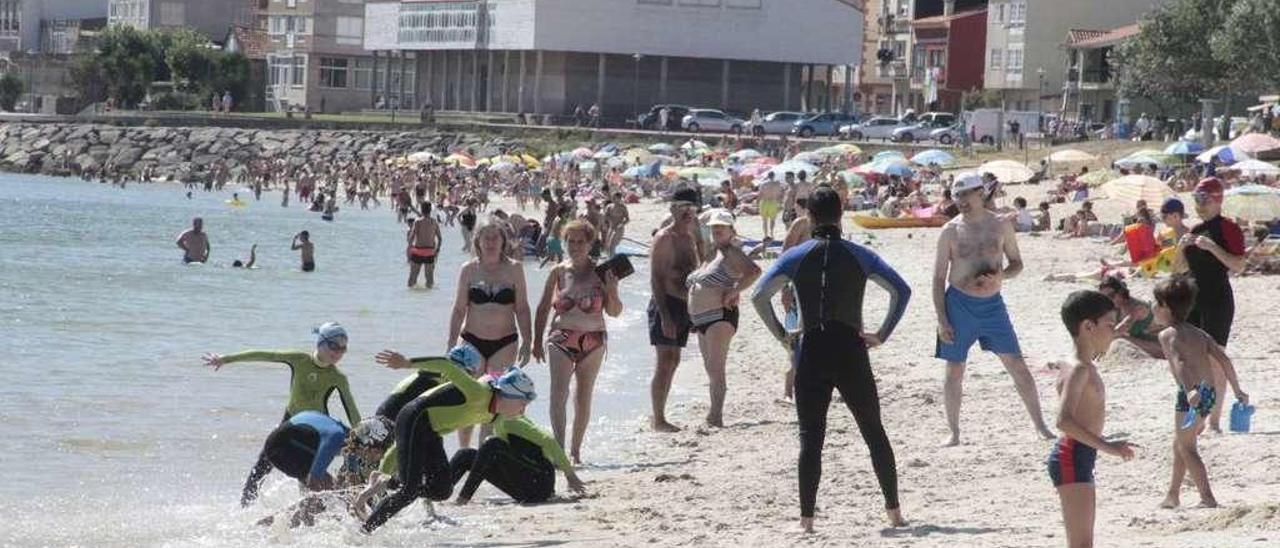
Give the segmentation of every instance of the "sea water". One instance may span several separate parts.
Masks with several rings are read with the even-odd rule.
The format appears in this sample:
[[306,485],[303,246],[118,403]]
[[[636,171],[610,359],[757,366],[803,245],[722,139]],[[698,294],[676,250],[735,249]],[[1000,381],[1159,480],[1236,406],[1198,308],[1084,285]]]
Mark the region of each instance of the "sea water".
[[[311,328],[325,321],[340,321],[351,333],[350,350],[342,363],[362,413],[367,417],[405,372],[387,370],[372,362],[376,351],[393,347],[409,355],[443,354],[459,267],[466,259],[457,228],[446,227],[433,290],[405,289],[404,230],[387,206],[366,211],[347,204],[330,223],[296,203],[281,208],[279,192],[264,193],[262,202],[241,190],[246,208],[225,205],[232,192],[194,192],[190,200],[178,185],[131,185],[126,189],[69,179],[0,174],[0,432],[0,545],[260,545],[267,543],[338,545],[353,542],[350,522],[290,532],[254,526],[255,520],[298,499],[294,482],[276,472],[267,480],[262,501],[249,511],[238,508],[240,489],[265,437],[278,422],[288,395],[289,368],[275,364],[236,363],[216,372],[200,364],[205,352],[227,353],[250,348],[312,348]],[[637,274],[621,283],[624,314],[608,320],[611,349],[595,389],[594,419],[583,455],[592,467],[626,466],[619,460],[648,413],[648,387],[653,357],[647,343],[645,308],[649,293],[647,260],[637,260]],[[203,217],[212,248],[209,265],[184,265],[174,239],[197,216]],[[317,272],[301,273],[297,253],[288,249],[293,235],[305,228],[316,246]],[[368,540],[374,544],[420,544],[427,539],[408,527],[391,527]],[[529,407],[532,418],[547,426],[548,368],[537,364],[530,369],[544,397]],[[526,262],[530,306],[535,308],[547,274]],[[257,265],[252,271],[230,267],[233,260],[246,260],[252,243],[259,244]],[[673,400],[704,390],[700,383],[677,386]],[[446,536],[466,534],[467,522],[444,525]],[[334,416],[343,417],[336,395],[329,405]],[[691,345],[685,357],[696,368],[696,345]]]

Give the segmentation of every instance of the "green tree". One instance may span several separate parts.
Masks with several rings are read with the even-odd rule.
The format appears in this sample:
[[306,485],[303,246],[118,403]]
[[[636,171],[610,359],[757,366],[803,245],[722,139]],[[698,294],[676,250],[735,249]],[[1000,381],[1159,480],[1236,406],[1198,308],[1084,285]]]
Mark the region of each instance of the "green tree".
[[11,73],[5,73],[0,79],[0,109],[11,112],[14,111],[16,103],[23,91],[24,85],[21,79]]
[[1210,40],[1211,49],[1214,57],[1230,67],[1236,86],[1236,90],[1245,91],[1280,85],[1280,0],[1237,0],[1230,10],[1221,26],[1216,31]]
[[1130,97],[1146,97],[1164,110],[1179,104],[1190,104],[1202,97],[1217,96],[1229,90],[1229,78],[1234,76],[1229,67],[1216,58],[1208,44],[1209,39],[1223,24],[1235,0],[1175,0],[1152,12],[1142,20],[1140,33],[1113,49],[1113,65],[1118,68],[1116,76],[1122,95]]
[[[106,95],[115,99],[123,106],[133,106],[144,98],[157,70],[155,45],[153,40],[143,32],[125,25],[110,26],[102,33],[97,51],[92,55],[92,62],[96,65],[106,89]],[[89,90],[81,89],[82,94]]]

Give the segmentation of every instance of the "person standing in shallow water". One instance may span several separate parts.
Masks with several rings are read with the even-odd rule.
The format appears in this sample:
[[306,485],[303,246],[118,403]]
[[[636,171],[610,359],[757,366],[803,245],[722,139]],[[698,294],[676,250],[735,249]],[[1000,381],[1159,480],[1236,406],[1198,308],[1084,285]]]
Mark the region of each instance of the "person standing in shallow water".
[[301,265],[302,272],[311,272],[315,270],[314,245],[310,240],[309,231],[303,230],[294,237],[291,247],[291,250],[300,251]]
[[651,284],[652,296],[648,310],[649,340],[655,351],[656,361],[654,376],[651,383],[652,423],[654,430],[661,432],[676,432],[680,429],[666,421],[665,406],[680,359],[681,350],[686,345],[691,327],[685,282],[689,274],[697,268],[699,255],[693,228],[698,208],[698,193],[690,188],[675,192],[671,205],[672,223],[656,232],[651,249]]
[[436,257],[443,243],[440,228],[437,222],[431,215],[431,204],[427,202],[421,206],[424,214],[422,218],[414,220],[408,233],[408,249],[407,254],[410,265],[408,284],[409,288],[416,287],[419,271],[423,272],[425,286],[429,289],[434,287],[434,272]]
[[[870,367],[868,350],[887,341],[905,312],[911,292],[906,282],[873,251],[841,238],[839,222],[843,202],[835,191],[823,184],[808,197],[809,216],[814,226],[813,238],[785,252],[763,276],[751,299],[763,322],[789,354],[795,347],[795,401],[800,430],[800,452],[798,461],[800,525],[807,532],[812,532],[828,411],[833,389],[838,389],[857,424],[871,455],[873,468],[883,494],[888,521],[894,527],[905,525],[899,506],[895,457],[880,417],[880,406],[875,378]],[[866,332],[861,312],[866,282],[877,283],[891,295],[888,315],[876,333]],[[787,332],[778,319],[770,300],[788,284],[792,283],[803,326],[799,335]]]
[[[1035,382],[1025,363],[1007,308],[1000,293],[1004,280],[1017,276],[1024,268],[1017,244],[1013,224],[997,216],[984,206],[984,182],[979,175],[971,173],[957,177],[952,187],[952,195],[961,214],[945,224],[938,241],[933,282],[933,298],[938,324],[938,337],[935,357],[945,360],[947,368],[944,387],[945,411],[950,433],[946,446],[960,445],[960,412],[963,380],[969,350],[974,343],[980,343],[982,349],[996,353],[1010,375],[1039,435],[1045,439],[1053,439],[1054,435],[1045,424]],[[1007,257],[1008,265],[1001,268]]]
[[210,250],[209,241],[207,235],[203,230],[203,219],[195,216],[192,220],[192,227],[178,235],[175,244],[184,251],[183,263],[204,263],[208,261]]

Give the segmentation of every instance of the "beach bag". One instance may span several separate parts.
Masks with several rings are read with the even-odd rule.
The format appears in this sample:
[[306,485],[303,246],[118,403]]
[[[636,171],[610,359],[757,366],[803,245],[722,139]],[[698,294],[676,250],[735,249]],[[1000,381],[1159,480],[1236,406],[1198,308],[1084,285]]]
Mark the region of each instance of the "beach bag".
[[1156,255],[1160,251],[1151,228],[1141,223],[1135,223],[1127,226],[1123,229],[1126,244],[1132,263],[1140,263]]

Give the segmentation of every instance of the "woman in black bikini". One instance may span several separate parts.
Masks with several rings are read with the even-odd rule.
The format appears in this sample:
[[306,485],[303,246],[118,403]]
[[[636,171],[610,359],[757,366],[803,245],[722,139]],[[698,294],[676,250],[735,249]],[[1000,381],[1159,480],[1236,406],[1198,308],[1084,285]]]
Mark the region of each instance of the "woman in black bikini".
[[[575,463],[581,464],[581,447],[590,416],[594,383],[605,354],[607,337],[604,313],[615,318],[621,314],[622,306],[617,289],[617,281],[611,272],[601,278],[589,254],[599,235],[593,226],[580,219],[567,223],[562,232],[567,258],[550,271],[536,315],[533,355],[539,362],[548,357],[551,373],[550,416],[554,437],[564,447],[570,379],[576,380],[573,433],[570,455]],[[548,317],[552,309],[556,312],[550,323],[550,332],[544,340]],[[542,346],[545,339],[547,350]]]
[[[446,348],[452,348],[461,339],[476,348],[484,359],[480,372],[497,378],[513,363],[526,364],[530,357],[530,314],[523,265],[506,257],[507,244],[504,228],[496,224],[487,224],[477,229],[474,239],[475,258],[463,265],[459,277]],[[459,429],[459,440],[462,447],[470,446],[471,429]],[[482,439],[489,434],[486,428],[482,428]]]

